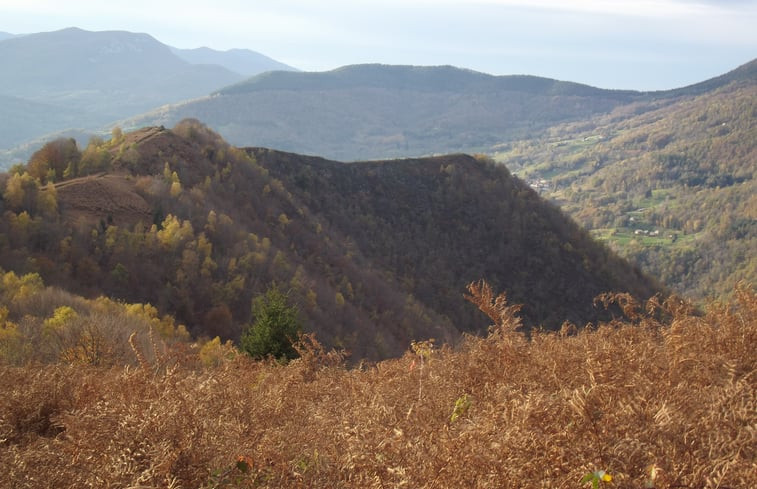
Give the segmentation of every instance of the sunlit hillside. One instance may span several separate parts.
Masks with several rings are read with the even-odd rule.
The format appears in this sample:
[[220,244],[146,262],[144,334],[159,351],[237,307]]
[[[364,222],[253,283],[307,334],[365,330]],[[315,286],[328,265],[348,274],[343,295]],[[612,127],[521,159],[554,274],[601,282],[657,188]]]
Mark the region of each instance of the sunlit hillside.
[[744,76],[718,89],[683,97],[674,103],[652,103],[626,107],[607,116],[589,119],[581,123],[555,126],[545,136],[500,146],[497,158],[515,173],[530,182],[543,196],[552,200],[601,240],[677,292],[699,300],[726,295],[740,279],[757,284],[757,182],[754,178],[757,160],[757,64],[753,62],[740,69]]

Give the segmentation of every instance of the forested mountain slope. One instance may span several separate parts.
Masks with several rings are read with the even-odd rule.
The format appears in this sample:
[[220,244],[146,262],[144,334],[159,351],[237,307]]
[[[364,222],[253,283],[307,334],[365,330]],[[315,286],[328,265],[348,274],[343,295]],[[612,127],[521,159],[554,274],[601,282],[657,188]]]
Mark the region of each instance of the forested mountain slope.
[[124,128],[159,124],[172,125],[184,118],[195,117],[206,123],[235,145],[270,147],[298,153],[311,154],[344,161],[478,151],[506,138],[516,138],[540,131],[558,122],[582,119],[598,113],[604,113],[644,96],[637,92],[604,90],[578,84],[530,76],[494,76],[449,66],[428,67],[381,65],[353,65],[326,72],[268,72],[223,89],[208,97],[159,109],[124,122]]
[[509,293],[513,302],[523,302],[526,325],[556,328],[565,318],[580,324],[603,317],[591,304],[594,295],[609,290],[627,290],[638,296],[650,296],[659,289],[647,278],[594,242],[581,230],[504,169],[490,162],[462,155],[416,160],[348,165],[268,150],[233,148],[197,121],[185,121],[174,129],[150,128],[127,134],[116,132],[110,142],[94,140],[81,152],[71,140],[52,141],[31,158],[27,166],[0,180],[3,198],[0,226],[0,267],[20,273],[39,272],[46,281],[88,295],[103,294],[130,302],[149,302],[183,322],[194,334],[235,338],[250,319],[250,302],[276,281],[299,304],[305,325],[327,344],[345,346],[358,357],[381,358],[403,352],[411,340],[431,337],[454,343],[462,331],[482,331],[489,323],[461,298],[468,281],[485,278]]
[[301,200],[305,206],[352,240],[363,255],[398,279],[421,303],[452,318],[455,325],[466,330],[475,330],[477,319],[472,310],[459,307],[460,286],[484,277],[498,288],[506,291],[513,302],[525,304],[522,313],[527,324],[557,328],[565,320],[580,322],[597,315],[591,299],[607,289],[629,291],[638,296],[651,295],[655,290],[646,277],[599,245],[555,207],[548,204],[520,180],[513,178],[506,169],[486,160],[463,155],[345,164],[268,150],[250,150],[258,162],[265,167]]
[[736,70],[731,83],[698,95],[684,96],[674,103],[635,108],[631,106],[580,123],[555,126],[543,137],[502,145],[496,158],[540,189],[544,196],[553,199],[585,227],[677,292],[700,299],[729,293],[739,279],[757,284],[757,185],[754,178],[757,164],[757,61]]
[[733,82],[752,77],[755,64],[751,63],[720,76],[688,87],[668,91],[640,92],[625,90],[605,90],[575,83],[524,75],[495,76],[449,66],[352,65],[325,72],[268,72],[219,90],[211,96],[158,109],[122,123],[126,128],[160,124],[173,125],[183,118],[194,117],[202,120],[233,144],[240,146],[260,146],[348,161],[465,152],[487,152],[498,143],[520,139],[538,137],[551,127],[568,122],[584,121],[626,105],[631,110],[645,111],[674,102],[683,96],[706,93]]

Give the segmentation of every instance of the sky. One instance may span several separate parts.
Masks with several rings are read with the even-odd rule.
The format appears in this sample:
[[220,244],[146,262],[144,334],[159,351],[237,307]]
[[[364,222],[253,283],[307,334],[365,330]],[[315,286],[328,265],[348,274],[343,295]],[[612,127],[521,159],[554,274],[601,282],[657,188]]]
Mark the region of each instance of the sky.
[[92,31],[111,30],[146,32],[164,43],[181,48],[208,47],[221,50],[236,48],[247,48],[306,71],[325,71],[349,64],[370,63],[458,66],[497,75],[529,74],[589,84],[597,87],[642,90],[670,89],[692,84],[724,73],[757,57],[757,0],[308,0],[183,0],[0,0],[0,31],[20,34],[76,27]]

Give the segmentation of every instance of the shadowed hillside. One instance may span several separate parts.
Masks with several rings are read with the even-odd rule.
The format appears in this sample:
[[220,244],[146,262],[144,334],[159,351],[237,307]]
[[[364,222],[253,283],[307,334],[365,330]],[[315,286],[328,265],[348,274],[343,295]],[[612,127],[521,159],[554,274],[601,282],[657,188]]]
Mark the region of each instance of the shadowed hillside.
[[460,285],[483,277],[507,292],[511,301],[524,304],[523,315],[527,324],[557,328],[565,319],[579,323],[597,315],[591,300],[603,291],[623,289],[641,297],[653,294],[655,290],[647,278],[599,245],[555,207],[548,204],[524,183],[512,177],[504,167],[466,155],[454,155],[417,159],[345,164],[262,149],[252,149],[254,157],[300,199],[308,209],[355,242],[356,247],[369,259],[394,275],[425,305],[450,317],[454,325],[466,330],[476,331],[478,319],[471,310],[459,308]]

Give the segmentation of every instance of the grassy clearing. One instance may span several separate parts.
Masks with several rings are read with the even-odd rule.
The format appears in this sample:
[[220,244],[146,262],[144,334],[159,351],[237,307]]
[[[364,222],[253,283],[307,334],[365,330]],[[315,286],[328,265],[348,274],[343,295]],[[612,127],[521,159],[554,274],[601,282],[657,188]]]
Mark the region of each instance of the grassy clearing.
[[[636,228],[599,228],[591,230],[592,236],[597,240],[625,246],[633,244],[637,246],[650,247],[664,247],[673,249],[678,248],[688,248],[692,246],[697,239],[699,233],[689,234],[684,234],[677,230],[668,230],[659,228],[659,236],[651,236],[635,233]],[[670,235],[675,235],[675,238],[671,238]]]

